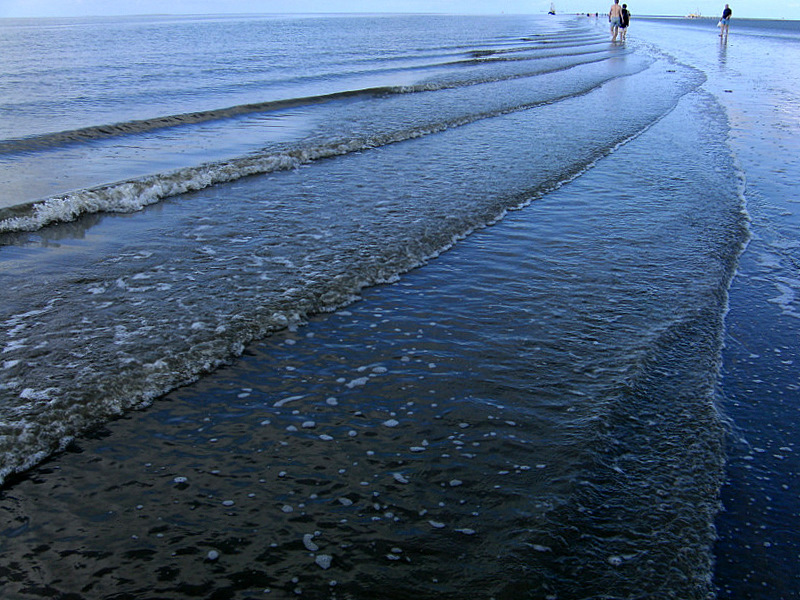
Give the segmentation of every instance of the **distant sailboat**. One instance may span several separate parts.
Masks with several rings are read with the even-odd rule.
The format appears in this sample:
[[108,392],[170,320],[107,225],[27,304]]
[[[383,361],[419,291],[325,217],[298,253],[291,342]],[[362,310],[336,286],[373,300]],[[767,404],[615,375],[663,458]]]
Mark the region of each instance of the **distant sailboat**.
[[555,4],[553,3],[551,3],[550,9],[548,13],[548,14],[553,15],[555,15],[556,14],[555,9]]
[[699,8],[698,8],[696,12],[687,14],[687,18],[693,18],[691,19],[698,18],[702,18]]

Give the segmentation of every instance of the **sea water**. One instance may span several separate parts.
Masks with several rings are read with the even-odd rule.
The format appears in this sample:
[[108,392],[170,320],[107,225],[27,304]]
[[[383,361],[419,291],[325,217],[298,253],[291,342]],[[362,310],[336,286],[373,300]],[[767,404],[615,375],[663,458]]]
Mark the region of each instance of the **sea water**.
[[800,174],[800,97],[800,71],[793,67],[800,59],[800,21],[735,20],[728,38],[718,38],[711,23],[659,19],[653,23],[640,21],[637,28],[642,37],[668,50],[671,54],[702,69],[709,78],[704,86],[724,105],[731,122],[729,143],[746,177],[745,196],[752,234],[731,289],[720,391],[722,395],[721,407],[732,421],[727,450],[726,484],[722,493],[723,510],[717,518],[718,541],[715,546],[716,568],[715,576],[720,598],[761,598],[792,599],[800,597],[800,546],[792,525],[800,514],[800,457],[797,446],[800,403],[798,361],[800,274],[798,270],[798,240],[800,236],[800,212],[795,186]]
[[[587,17],[266,17],[4,21],[3,43],[37,50],[37,60],[16,49],[10,62],[3,143],[3,263],[2,472],[11,488],[3,495],[6,591],[21,599],[49,593],[184,597],[294,596],[358,598],[483,597],[708,597],[713,594],[712,550],[725,455],[717,386],[729,285],[748,233],[744,202],[745,178],[728,143],[728,115],[705,85],[707,73],[649,43],[611,45],[604,26]],[[24,479],[18,476],[62,448],[70,451]]]

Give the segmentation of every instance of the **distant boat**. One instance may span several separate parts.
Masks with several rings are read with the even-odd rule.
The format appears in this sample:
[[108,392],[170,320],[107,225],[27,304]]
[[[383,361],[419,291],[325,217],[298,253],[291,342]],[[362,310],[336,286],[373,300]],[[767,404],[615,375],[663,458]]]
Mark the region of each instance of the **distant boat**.
[[548,13],[550,15],[555,15],[556,13],[555,8],[555,4],[553,3],[551,3],[550,9]]
[[698,18],[702,18],[702,16],[699,10],[699,8],[696,12],[690,13],[687,16],[687,18],[694,19]]

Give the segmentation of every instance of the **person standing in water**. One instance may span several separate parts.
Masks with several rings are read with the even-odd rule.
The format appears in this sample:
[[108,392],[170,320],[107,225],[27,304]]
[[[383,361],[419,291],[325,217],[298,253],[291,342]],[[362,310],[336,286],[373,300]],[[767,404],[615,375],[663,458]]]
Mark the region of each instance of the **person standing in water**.
[[732,15],[732,11],[728,4],[726,4],[721,17],[719,25],[721,29],[719,36],[727,36],[729,28],[730,20]]
[[627,4],[623,4],[621,12],[621,20],[619,29],[620,33],[620,38],[623,43],[626,39],[627,29],[629,25],[630,19],[630,13],[627,8]]
[[619,5],[619,0],[614,0],[614,3],[611,7],[609,13],[609,20],[612,38],[612,42],[615,42],[618,34],[622,16],[622,9]]

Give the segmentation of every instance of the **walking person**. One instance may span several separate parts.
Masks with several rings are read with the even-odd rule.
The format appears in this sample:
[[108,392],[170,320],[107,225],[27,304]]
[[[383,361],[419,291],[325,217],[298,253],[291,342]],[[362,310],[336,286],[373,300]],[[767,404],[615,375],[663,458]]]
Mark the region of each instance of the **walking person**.
[[630,13],[627,8],[627,4],[623,4],[621,14],[621,21],[619,29],[620,31],[620,38],[623,43],[626,40],[627,30],[630,20]]
[[726,4],[724,9],[719,23],[720,31],[720,37],[727,37],[729,28],[730,20],[732,15],[732,11],[728,4]]
[[609,20],[612,38],[612,43],[616,41],[622,17],[622,9],[619,5],[619,0],[614,0],[614,3],[611,7],[609,13]]

